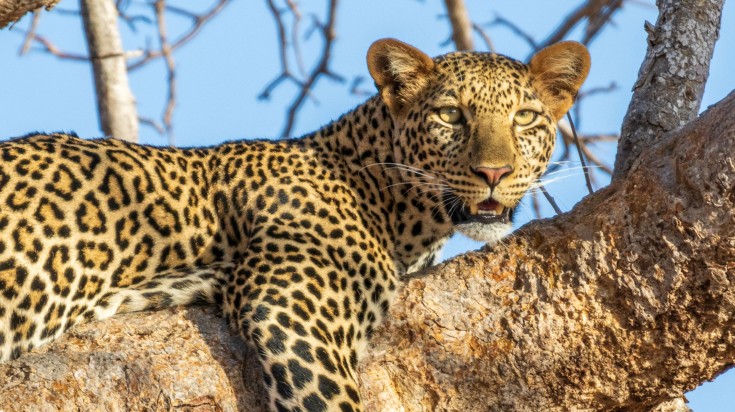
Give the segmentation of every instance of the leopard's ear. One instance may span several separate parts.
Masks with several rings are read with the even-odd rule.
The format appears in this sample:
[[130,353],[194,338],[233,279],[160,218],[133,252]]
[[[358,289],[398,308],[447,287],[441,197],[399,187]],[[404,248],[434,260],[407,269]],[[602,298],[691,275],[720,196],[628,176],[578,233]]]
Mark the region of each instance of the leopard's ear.
[[382,39],[373,43],[368,51],[367,58],[368,69],[378,88],[381,97],[394,116],[402,114],[410,101],[415,98],[428,82],[434,69],[434,62],[430,57],[412,46],[394,39]]
[[579,89],[587,77],[591,64],[589,52],[585,46],[579,43],[571,41],[565,41],[548,46],[537,53],[532,57],[529,64],[533,85],[539,93],[541,99],[550,109],[556,121],[560,120],[573,104]]

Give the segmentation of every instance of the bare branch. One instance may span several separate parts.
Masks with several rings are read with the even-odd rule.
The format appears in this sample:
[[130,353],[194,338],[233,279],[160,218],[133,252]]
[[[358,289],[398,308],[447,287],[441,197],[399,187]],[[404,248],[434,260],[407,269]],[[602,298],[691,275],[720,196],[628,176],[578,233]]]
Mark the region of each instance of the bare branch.
[[166,132],[163,126],[158,122],[154,119],[146,117],[139,116],[138,120],[141,125],[149,126],[150,127],[156,131],[159,135],[163,136]]
[[363,97],[367,97],[373,95],[375,91],[368,89],[364,89],[360,87],[366,80],[364,76],[356,76],[353,80],[350,86],[350,94],[357,96]]
[[585,143],[611,142],[617,142],[619,139],[619,135],[613,134],[592,134],[590,135],[580,136],[580,140]]
[[484,29],[479,25],[473,22],[472,26],[473,30],[478,33],[483,40],[488,51],[495,53],[495,48],[493,43],[490,37]]
[[539,189],[553,208],[554,210],[557,215],[562,213],[561,209],[560,209],[556,203],[554,198],[550,195],[543,185],[539,185]]
[[581,100],[585,98],[600,94],[605,94],[610,93],[618,89],[618,85],[613,80],[608,86],[604,86],[594,87],[586,89],[581,90],[577,97],[576,102],[577,104]]
[[292,39],[291,42],[298,69],[302,76],[306,76],[306,71],[303,60],[303,56],[301,52],[299,37],[301,17],[301,13],[295,3],[291,0],[286,0],[287,3],[293,17],[293,21],[291,31],[291,35]]
[[495,15],[497,16],[490,22],[484,25],[488,27],[497,26],[502,26],[508,28],[512,32],[526,41],[532,50],[538,50],[539,46],[532,36],[514,23],[499,15]]
[[589,44],[610,20],[613,14],[621,8],[623,4],[623,0],[588,0],[580,6],[565,18],[553,33],[545,40],[539,44],[539,49],[558,42],[566,38],[573,28],[582,21],[586,19],[588,23],[582,41],[585,44]]
[[573,107],[574,118],[578,125],[581,125],[581,118],[580,114],[583,103],[588,98],[596,95],[603,94],[607,94],[617,90],[618,88],[617,84],[613,81],[607,86],[595,87],[583,90],[579,93],[576,99],[575,104]]
[[541,206],[538,195],[539,191],[534,190],[531,195],[531,205],[534,215],[534,219],[538,219],[542,217],[541,210]]
[[321,55],[317,63],[308,76],[301,84],[301,88],[299,92],[292,102],[287,110],[286,123],[281,133],[281,137],[288,137],[291,135],[295,122],[297,114],[304,102],[306,98],[321,77],[325,76],[337,81],[341,81],[345,80],[329,70],[329,64],[335,33],[334,29],[336,18],[336,9],[338,0],[330,0],[328,4],[328,9],[326,23],[322,24],[315,20],[315,27],[318,28],[323,37],[323,45]]
[[288,51],[287,32],[282,17],[282,13],[278,8],[273,0],[267,0],[267,4],[270,11],[276,24],[277,32],[277,36],[279,44],[279,59],[281,67],[281,72],[274,80],[267,84],[263,91],[259,94],[258,98],[262,100],[269,99],[272,91],[282,82],[286,80],[291,80],[301,87],[302,85],[291,72],[289,66]]
[[19,53],[21,56],[27,53],[31,45],[37,29],[40,18],[40,13],[37,11],[34,13],[32,21],[24,39],[24,41]]
[[[229,2],[231,0],[218,0],[210,9],[203,14],[199,15],[184,11],[181,9],[169,7],[168,5],[167,10],[186,15],[192,19],[192,25],[187,32],[181,35],[178,39],[171,43],[170,52],[173,52],[194,38],[204,26],[220,13]],[[145,50],[142,57],[136,61],[128,65],[128,71],[133,71],[138,69],[153,60],[164,56],[162,50]]]
[[[37,34],[22,30],[17,30],[17,32],[25,35],[26,39],[30,38],[34,42],[40,45],[42,49],[41,50],[63,60],[82,61],[86,62],[90,61],[89,57],[84,55],[71,53],[61,51],[56,45],[46,38]],[[113,58],[118,56],[109,56]]]
[[[578,140],[579,144],[578,146],[584,157],[588,159],[593,164],[600,168],[599,169],[608,174],[612,174],[612,169],[607,165],[588,148],[587,143],[602,141],[613,141],[617,140],[617,136],[611,135],[594,135],[592,136],[580,136]],[[560,122],[558,126],[559,131],[562,135],[566,147],[568,147],[574,144],[574,135],[569,123],[564,122]],[[568,152],[562,159],[566,160],[570,157]]]
[[567,112],[567,117],[575,146],[578,152],[580,162],[582,166],[587,187],[590,194],[594,192],[592,185],[590,174],[589,170],[585,162],[585,157],[582,152],[580,139],[578,137],[574,123],[571,114]]

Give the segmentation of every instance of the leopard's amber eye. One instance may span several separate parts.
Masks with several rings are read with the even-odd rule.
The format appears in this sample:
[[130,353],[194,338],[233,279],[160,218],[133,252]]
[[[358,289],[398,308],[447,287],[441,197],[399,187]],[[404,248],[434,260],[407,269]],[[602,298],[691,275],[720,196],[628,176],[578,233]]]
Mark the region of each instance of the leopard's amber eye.
[[515,124],[521,126],[525,126],[529,125],[535,121],[538,115],[535,111],[529,110],[520,110],[515,114],[514,119]]
[[441,120],[449,124],[454,125],[462,124],[464,121],[464,117],[462,111],[457,107],[453,107],[443,107],[438,110],[438,114]]

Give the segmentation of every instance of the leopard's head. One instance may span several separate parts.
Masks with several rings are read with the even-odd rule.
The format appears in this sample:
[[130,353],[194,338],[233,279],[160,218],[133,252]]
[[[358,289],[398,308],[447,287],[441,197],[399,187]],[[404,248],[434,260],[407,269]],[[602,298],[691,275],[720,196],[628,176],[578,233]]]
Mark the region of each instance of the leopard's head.
[[393,39],[383,39],[372,44],[367,57],[369,70],[392,117],[395,161],[405,166],[405,176],[427,190],[432,190],[458,231],[480,241],[495,242],[509,232],[511,213],[526,193],[545,171],[554,148],[557,122],[570,109],[590,67],[589,53],[583,45],[575,42],[562,42],[548,47],[535,54],[527,64],[493,53],[465,52],[450,53],[433,59],[411,46]]

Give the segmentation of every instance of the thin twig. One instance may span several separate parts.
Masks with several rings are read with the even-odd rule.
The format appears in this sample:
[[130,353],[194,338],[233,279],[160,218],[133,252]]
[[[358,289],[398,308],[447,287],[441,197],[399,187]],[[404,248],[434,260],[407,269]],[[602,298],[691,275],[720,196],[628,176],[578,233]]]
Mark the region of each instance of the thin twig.
[[580,141],[582,142],[583,146],[587,143],[611,142],[617,142],[619,139],[619,135],[613,134],[595,134],[589,135],[580,136]]
[[613,81],[607,86],[601,86],[595,87],[581,91],[578,93],[573,110],[574,112],[574,117],[577,124],[580,124],[580,117],[582,102],[586,100],[586,98],[591,97],[595,95],[602,94],[607,94],[616,91],[618,87],[617,83]]
[[493,21],[492,21],[484,25],[487,27],[498,26],[503,26],[508,28],[515,34],[520,37],[528,43],[532,50],[538,50],[538,45],[534,38],[514,23],[497,14]]
[[[48,53],[60,59],[66,60],[81,61],[87,62],[90,60],[88,56],[84,55],[65,52],[61,51],[56,45],[46,38],[40,35],[27,32],[23,30],[15,30],[15,32],[26,35],[26,37],[30,37],[35,42],[41,46],[43,51]],[[98,58],[111,57],[117,57],[115,56],[101,56]]]
[[[170,50],[172,52],[184,45],[195,37],[204,26],[220,13],[231,0],[218,0],[210,9],[203,14],[199,15],[191,13],[185,14],[192,19],[193,23],[189,30],[180,36],[178,39],[171,43]],[[138,69],[151,61],[164,56],[162,50],[145,50],[142,57],[138,60],[128,65],[128,71],[130,72]],[[183,13],[181,9],[167,7],[167,10],[176,12]]]
[[531,197],[531,204],[534,214],[536,218],[540,218],[542,217],[541,213],[540,202],[538,198],[538,191],[533,191]]
[[292,46],[298,69],[301,76],[306,76],[306,71],[301,50],[300,42],[299,40],[300,24],[302,16],[296,4],[291,0],[286,0],[288,6],[293,16],[293,22],[291,30]]
[[291,72],[289,66],[288,53],[287,32],[282,17],[282,13],[278,8],[273,0],[267,0],[267,4],[270,11],[276,24],[278,41],[280,45],[279,50],[279,59],[281,67],[281,72],[276,78],[266,85],[263,91],[259,94],[258,98],[262,100],[266,100],[270,98],[271,92],[282,82],[286,80],[291,80],[301,86],[300,82],[295,77]]
[[[608,142],[618,141],[618,136],[613,134],[598,134],[596,135],[584,135],[578,137],[579,142],[579,146],[585,158],[605,173],[612,174],[612,168],[603,162],[587,147],[587,143]],[[574,144],[574,138],[570,124],[561,122],[558,129],[561,133],[564,143],[564,153],[559,157],[559,161],[569,160],[571,156],[570,146]],[[559,167],[558,165],[549,166],[549,172]]]
[[325,76],[336,81],[344,81],[344,79],[329,70],[329,65],[335,34],[336,8],[339,0],[329,0],[328,7],[327,17],[325,25],[315,20],[316,27],[322,34],[324,42],[320,58],[314,68],[306,79],[302,82],[302,86],[299,92],[287,110],[286,123],[280,136],[284,138],[290,136],[292,132],[298,112],[305,101],[306,97],[310,95],[311,91],[321,77]]
[[582,154],[581,144],[577,135],[573,120],[571,114],[567,112],[567,117],[571,127],[572,133],[582,167],[584,172],[585,180],[588,190],[591,195],[594,191],[591,183],[589,171],[585,161],[583,153]]
[[583,44],[589,44],[611,20],[612,15],[621,8],[624,2],[623,0],[587,0],[564,19],[558,26],[556,30],[543,41],[533,50],[535,51],[560,41],[567,37],[570,32],[583,20],[587,19],[587,26],[582,41]]
[[162,136],[166,133],[164,127],[155,120],[150,118],[139,116],[138,119],[140,124],[148,126],[154,129],[158,134]]
[[36,32],[40,18],[40,12],[36,10],[33,14],[33,18],[27,32],[21,48],[18,55],[25,55],[29,50]]
[[539,190],[543,193],[547,200],[551,205],[557,215],[562,213],[562,210],[559,208],[554,199],[548,192],[543,185],[539,185]]
[[478,33],[483,40],[485,44],[488,51],[493,53],[496,51],[493,43],[490,37],[484,29],[479,25],[473,22],[472,26],[473,30]]
[[365,76],[359,76],[355,76],[350,86],[350,94],[357,96],[365,97],[373,95],[375,93],[371,90],[359,87],[365,82]]

